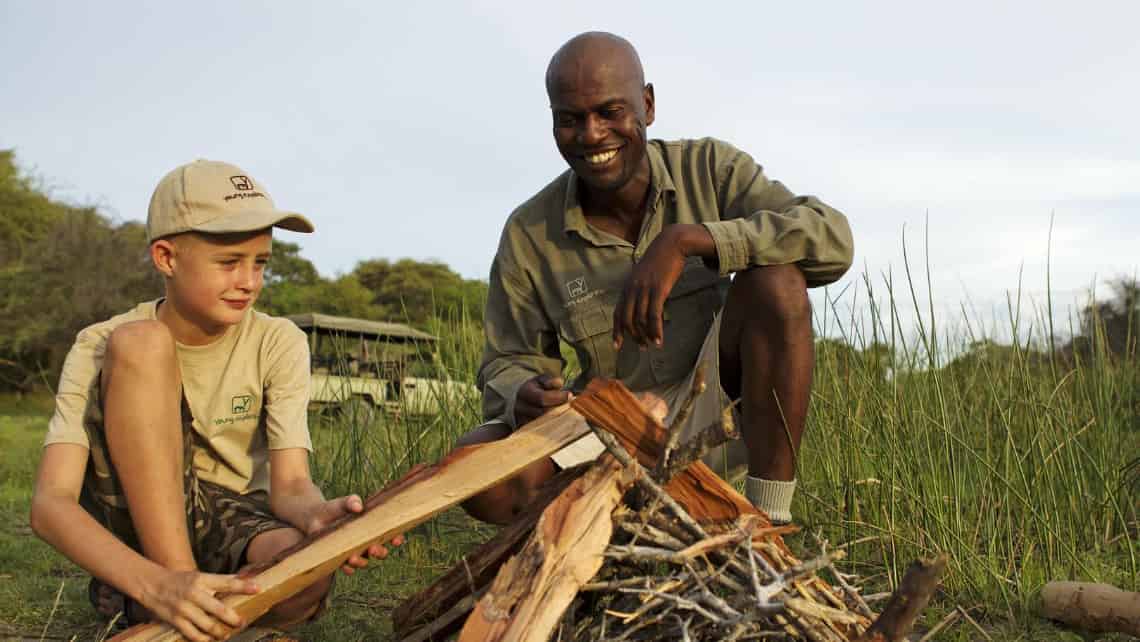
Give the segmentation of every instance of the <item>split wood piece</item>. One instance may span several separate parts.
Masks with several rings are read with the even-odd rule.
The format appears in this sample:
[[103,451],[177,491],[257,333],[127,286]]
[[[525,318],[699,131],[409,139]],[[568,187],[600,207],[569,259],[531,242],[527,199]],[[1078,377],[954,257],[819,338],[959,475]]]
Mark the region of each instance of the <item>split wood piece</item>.
[[1044,586],[1041,592],[1041,613],[1043,617],[1061,622],[1070,626],[1092,632],[1119,632],[1140,637],[1140,593],[1125,591],[1110,585],[1099,583],[1069,582],[1050,582]]
[[879,617],[857,642],[895,642],[906,639],[922,609],[926,606],[937,587],[948,563],[948,556],[944,553],[931,560],[915,560],[908,568],[899,586],[892,594]]
[[[277,604],[337,570],[349,556],[365,549],[373,542],[386,541],[476,494],[514,476],[531,464],[546,458],[591,431],[585,420],[567,406],[562,406],[532,422],[503,440],[456,449],[434,465],[414,469],[402,479],[369,498],[367,511],[351,516],[312,536],[285,552],[268,568],[259,569],[253,580],[261,590],[255,595],[231,595],[222,600],[248,622],[253,622]],[[134,627],[113,638],[113,642],[168,642],[182,639],[175,629],[163,624],[152,623]],[[223,640],[238,632],[233,629]]]
[[620,502],[624,492],[633,482],[634,473],[605,452],[585,475],[572,483],[543,513],[530,539],[520,553],[503,565],[487,593],[477,604],[460,634],[459,642],[543,642],[548,640],[565,611],[584,584],[594,577],[603,564],[603,553],[611,540],[613,528],[612,513]]
[[[509,525],[500,530],[496,535],[471,552],[429,586],[404,601],[392,614],[394,637],[404,639],[413,636],[423,639],[443,638],[459,629],[462,624],[462,618],[475,605],[473,600],[465,610],[454,611],[454,606],[488,585],[503,562],[518,551],[531,533],[545,508],[566,489],[569,484],[586,472],[588,465],[582,464],[559,472],[542,487],[526,509]],[[424,627],[432,627],[432,631],[426,638],[419,635]],[[440,622],[445,617],[450,621]]]
[[[586,387],[586,393],[575,398],[571,403],[572,407],[592,423],[611,433],[643,466],[652,469],[660,460],[668,433],[663,425],[645,412],[637,398],[618,381],[596,378]],[[764,515],[702,462],[695,461],[665,484],[665,490],[685,508],[698,522],[728,524],[747,514]],[[764,514],[766,525],[771,524]]]

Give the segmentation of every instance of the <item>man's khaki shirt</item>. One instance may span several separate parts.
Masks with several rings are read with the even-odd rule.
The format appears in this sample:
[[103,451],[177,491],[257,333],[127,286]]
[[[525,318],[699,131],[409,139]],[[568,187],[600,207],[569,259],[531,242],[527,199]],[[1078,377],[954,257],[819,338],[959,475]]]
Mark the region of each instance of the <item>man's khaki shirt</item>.
[[[559,350],[560,339],[574,348],[583,371],[571,387],[577,391],[596,375],[619,379],[634,391],[656,389],[677,382],[690,372],[716,313],[721,309],[732,273],[757,266],[795,263],[804,272],[809,286],[825,285],[839,279],[852,263],[853,241],[846,217],[812,196],[796,196],[779,182],[766,178],[758,164],[747,154],[720,140],[650,141],[647,149],[651,172],[646,215],[636,245],[588,225],[580,204],[576,175],[568,170],[514,211],[506,223],[491,271],[485,317],[485,349],[479,374],[485,420],[500,419],[514,427],[514,403],[520,384],[540,374],[558,375],[565,364]],[[664,346],[643,351],[632,341],[625,341],[620,352],[612,347],[613,310],[632,269],[666,225],[700,223],[708,229],[716,243],[717,263],[712,269],[699,257],[690,257],[664,306]]]

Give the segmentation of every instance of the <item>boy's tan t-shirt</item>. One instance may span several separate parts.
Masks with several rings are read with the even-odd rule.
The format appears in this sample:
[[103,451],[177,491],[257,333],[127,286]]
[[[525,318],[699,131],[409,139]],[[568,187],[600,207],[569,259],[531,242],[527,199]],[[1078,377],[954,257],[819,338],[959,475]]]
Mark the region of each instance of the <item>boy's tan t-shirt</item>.
[[[193,415],[193,429],[203,438],[195,441],[193,464],[198,477],[241,493],[269,489],[269,449],[303,448],[312,450],[307,424],[310,378],[310,356],[305,334],[291,321],[250,310],[240,323],[230,328],[223,337],[206,346],[176,345],[184,391]],[[159,301],[151,301],[80,332],[65,361],[56,398],[56,405],[44,444],[69,443],[89,446],[83,415],[100,376],[107,338],[116,327],[131,321],[155,319]]]

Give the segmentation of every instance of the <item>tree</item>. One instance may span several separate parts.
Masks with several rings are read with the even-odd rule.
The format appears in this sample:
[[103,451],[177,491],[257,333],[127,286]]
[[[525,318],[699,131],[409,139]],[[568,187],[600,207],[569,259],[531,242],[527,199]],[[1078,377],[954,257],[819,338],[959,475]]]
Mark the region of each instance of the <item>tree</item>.
[[1137,358],[1140,333],[1140,281],[1135,277],[1118,277],[1109,283],[1113,296],[1107,301],[1093,301],[1080,312],[1080,333],[1061,350],[1068,359],[1078,355],[1087,358],[1102,351],[1115,358],[1130,360]]
[[84,327],[130,309],[137,303],[161,295],[162,282],[149,260],[144,227],[138,223],[127,223],[116,226],[92,208],[70,208],[61,205],[63,213],[43,236],[28,242],[22,260],[10,263],[0,273],[0,356],[5,360],[0,370],[0,385],[26,389],[46,379],[52,383],[76,334]]
[[433,317],[468,316],[481,321],[483,304],[486,294],[486,284],[476,280],[465,280],[446,265],[437,261],[420,262],[413,259],[401,259],[393,263],[386,259],[374,259],[358,263],[353,272],[364,286],[373,293],[373,304],[381,308],[389,318],[402,319],[422,327]]

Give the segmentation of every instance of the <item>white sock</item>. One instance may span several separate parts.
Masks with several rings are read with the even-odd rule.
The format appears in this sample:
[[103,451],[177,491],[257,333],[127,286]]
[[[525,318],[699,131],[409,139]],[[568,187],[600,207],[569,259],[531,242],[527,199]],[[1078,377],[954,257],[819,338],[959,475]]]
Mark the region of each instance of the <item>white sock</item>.
[[786,524],[792,521],[790,509],[796,485],[796,480],[786,481],[769,480],[748,475],[746,481],[746,497],[755,506],[768,514],[773,524]]

